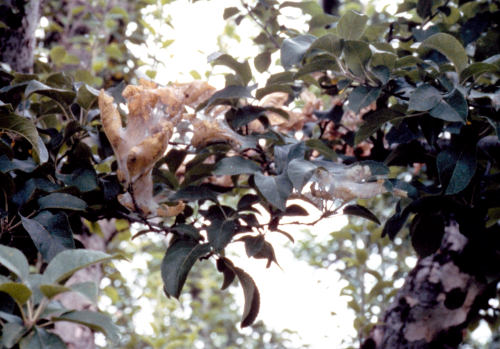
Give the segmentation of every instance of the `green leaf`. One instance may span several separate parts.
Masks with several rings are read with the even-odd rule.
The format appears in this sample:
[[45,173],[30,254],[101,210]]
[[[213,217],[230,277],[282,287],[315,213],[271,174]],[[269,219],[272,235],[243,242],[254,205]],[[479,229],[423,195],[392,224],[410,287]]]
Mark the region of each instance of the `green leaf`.
[[111,317],[105,314],[87,310],[83,310],[79,311],[73,311],[60,315],[62,316],[50,318],[54,321],[66,321],[80,324],[90,328],[94,331],[97,331],[105,334],[108,339],[115,343],[119,342],[119,337],[118,333],[119,329],[112,321]]
[[266,86],[276,84],[280,85],[294,82],[294,77],[295,73],[288,71],[284,71],[286,72],[282,72],[271,75],[268,79],[266,83]]
[[81,282],[83,283],[78,283],[70,285],[69,287],[72,291],[77,293],[83,296],[92,302],[93,304],[97,304],[98,298],[98,291],[96,283],[92,282]]
[[440,119],[447,121],[456,122],[461,122],[465,125],[468,114],[468,106],[467,102],[462,94],[458,89],[454,89],[451,93],[441,96],[440,94],[441,99],[438,105],[429,111],[429,114],[434,117]]
[[420,213],[416,214],[410,227],[411,243],[420,258],[424,258],[431,255],[437,251],[441,245],[445,230],[445,219],[442,214],[438,212],[439,213]]
[[418,14],[420,18],[424,19],[432,15],[432,8],[434,1],[426,0],[418,0],[417,5],[417,14]]
[[230,85],[219,91],[213,94],[210,98],[206,103],[202,103],[197,107],[196,112],[206,107],[209,107],[220,104],[226,100],[245,98],[253,98],[247,87],[236,85]]
[[73,249],[75,245],[73,238],[73,233],[69,224],[68,218],[64,212],[59,212],[56,216],[47,211],[44,211],[33,219],[29,219],[21,216],[22,225],[28,233],[38,250],[46,261],[49,262],[59,253],[67,249]]
[[410,111],[428,111],[437,106],[441,100],[441,96],[438,90],[432,86],[425,84],[418,87],[412,93],[410,97],[408,109]]
[[92,108],[93,107],[97,107],[97,98],[99,94],[99,91],[89,86],[85,83],[78,89],[77,97],[76,95],[77,102],[83,109],[88,110]]
[[5,348],[9,349],[13,347],[14,345],[18,343],[21,338],[29,329],[23,325],[13,322],[8,322],[3,325],[2,330],[2,334],[1,343]]
[[356,145],[362,142],[368,138],[380,128],[380,127],[393,120],[396,120],[405,117],[405,114],[393,109],[385,108],[366,115],[366,118],[359,128],[356,134],[354,143]]
[[271,267],[272,262],[275,262],[279,267],[279,265],[276,259],[275,252],[273,247],[269,242],[265,241],[262,247],[253,257],[256,259],[267,259],[268,261],[266,267],[267,268]]
[[324,56],[319,56],[310,62],[306,63],[303,67],[299,69],[295,75],[295,79],[300,79],[304,75],[320,71],[340,71],[339,66],[337,62],[331,57],[322,55]]
[[242,328],[249,326],[254,322],[257,317],[259,311],[260,305],[260,294],[256,285],[254,281],[249,274],[248,274],[243,270],[237,267],[233,267],[232,269],[237,276],[243,289],[245,302],[242,320],[241,327]]
[[260,100],[267,95],[272,93],[279,92],[283,92],[287,93],[291,96],[292,96],[296,95],[292,88],[288,85],[282,85],[274,84],[256,90],[256,99]]
[[86,202],[74,196],[64,193],[53,193],[38,199],[38,203],[40,210],[51,209],[64,209],[78,211],[84,211],[87,207]]
[[222,54],[210,63],[214,65],[223,65],[233,69],[236,73],[242,80],[245,86],[251,81],[252,75],[251,69],[248,61],[241,63],[239,62],[231,56],[227,54]]
[[245,159],[239,156],[233,156],[224,158],[218,163],[213,173],[215,175],[229,175],[250,174],[254,173],[260,170],[260,166],[253,161]]
[[364,76],[366,72],[365,68],[372,56],[372,53],[369,47],[368,43],[361,41],[348,40],[345,41],[343,51],[345,60],[349,69],[357,76]]
[[198,228],[197,228],[192,224],[180,224],[173,227],[171,227],[171,230],[187,236],[194,240],[199,240],[200,238],[200,233]]
[[370,211],[366,208],[362,206],[355,204],[357,205],[349,205],[344,207],[343,210],[343,214],[352,215],[364,218],[374,222],[379,225],[381,224],[378,218]]
[[305,142],[305,143],[307,147],[317,150],[320,154],[324,156],[325,159],[330,160],[336,161],[338,157],[336,152],[325,144],[323,140],[319,139],[310,139]]
[[259,118],[264,115],[265,115],[266,109],[257,106],[248,105],[235,109],[234,116],[232,122],[233,129],[237,129],[248,124],[254,120]]
[[223,18],[225,20],[226,20],[231,17],[239,13],[241,11],[236,7],[229,7],[224,9]]
[[76,93],[70,90],[64,89],[54,88],[46,85],[36,80],[32,80],[26,88],[25,93],[27,97],[34,93],[36,93],[53,99],[59,103],[63,104],[63,107],[67,108],[75,101]]
[[245,194],[239,201],[237,205],[237,210],[239,211],[243,211],[251,206],[260,202],[260,200],[259,196],[251,194]]
[[475,62],[463,70],[460,75],[460,80],[462,83],[472,76],[477,75],[479,76],[485,73],[498,73],[500,69],[497,65],[480,62]]
[[203,200],[210,200],[214,202],[218,202],[216,193],[213,191],[205,187],[193,186],[188,186],[178,191],[172,196],[169,199],[173,201],[184,200],[188,201]]
[[40,289],[44,296],[50,299],[61,293],[67,292],[71,292],[73,290],[72,289],[61,285],[55,284],[41,284],[43,285],[39,285],[39,289]]
[[19,344],[20,349],[67,349],[67,346],[61,338],[55,334],[48,332],[42,328],[35,326],[34,331],[30,332],[27,337],[22,338]]
[[10,282],[5,282],[0,284],[0,292],[4,292],[11,296],[15,301],[21,305],[24,305],[32,295],[31,290],[27,286],[20,283]]
[[357,115],[361,109],[366,107],[376,101],[379,96],[382,89],[374,87],[368,86],[358,86],[349,94],[348,101],[348,108],[355,112]]
[[[223,273],[224,277],[223,286],[222,284],[221,290],[224,290],[228,288],[233,282],[236,276],[235,272],[234,271],[234,266],[232,262],[228,259],[224,257],[220,257],[217,261],[217,268],[219,272]],[[229,264],[232,268],[225,266]]]
[[293,187],[300,193],[305,185],[307,184],[313,175],[317,168],[317,166],[306,160],[300,159],[293,159],[288,165],[287,174],[293,184]]
[[297,8],[301,9],[304,14],[308,14],[312,16],[314,16],[319,15],[323,13],[323,10],[321,6],[315,1],[305,1],[301,2],[291,1],[286,1],[281,4],[280,3],[279,9],[286,7],[290,7]]
[[23,253],[20,250],[3,245],[0,244],[0,264],[18,276],[22,280],[26,280],[29,274],[29,265],[27,260]]
[[338,58],[342,55],[343,43],[336,35],[330,33],[320,37],[313,42],[308,49],[306,55],[306,58],[309,54],[314,53],[315,50],[327,52],[333,55]]
[[209,242],[216,252],[219,253],[227,246],[233,237],[236,228],[234,220],[221,221],[223,220],[211,220],[211,225],[206,228]]
[[477,165],[476,152],[476,143],[472,140],[467,140],[460,138],[461,141],[452,141],[452,145],[439,153],[436,159],[441,184],[446,187],[445,195],[452,195],[458,193],[466,188],[475,173]]
[[265,240],[264,235],[260,234],[256,235],[258,236],[252,236],[250,235],[244,236],[237,240],[238,241],[243,241],[245,245],[245,249],[246,253],[249,258],[255,256],[262,248],[264,244]]
[[303,35],[292,38],[285,39],[282,45],[281,50],[281,63],[285,70],[288,70],[295,65],[300,65],[303,58],[309,47],[317,38],[314,36],[307,34],[308,35]]
[[110,260],[111,259],[125,259],[119,255],[110,255],[102,252],[90,250],[77,249],[75,250],[66,250],[56,255],[46,268],[44,274],[44,279],[46,284],[59,283],[64,282],[77,271],[90,265]]
[[68,186],[75,186],[82,192],[86,192],[98,189],[98,185],[97,176],[95,171],[93,167],[89,165],[81,164],[84,166],[75,168],[71,174],[63,174],[55,171],[56,178],[64,183]]
[[341,17],[337,24],[337,32],[338,36],[342,39],[349,40],[358,40],[362,35],[369,17],[365,15],[361,15],[352,10],[349,10]]
[[266,200],[277,208],[284,212],[286,209],[286,201],[290,195],[293,189],[292,184],[286,175],[272,176],[266,176],[259,172],[254,175],[255,184],[260,193],[264,196]]
[[197,260],[209,253],[211,248],[209,243],[201,244],[191,239],[182,237],[177,237],[170,245],[162,262],[161,269],[161,273],[164,284],[165,291],[168,296],[179,298],[182,289],[187,278],[189,272]]
[[23,117],[19,116],[15,114],[11,114],[7,115],[0,115],[0,131],[5,132],[11,132],[26,139],[32,146],[41,162],[47,161],[47,157],[41,153],[44,150],[39,147],[41,146],[38,133],[34,124],[27,119]]
[[295,204],[291,204],[293,205],[287,206],[284,216],[309,216],[309,212],[304,208],[302,206]]
[[468,56],[464,48],[457,39],[449,34],[443,33],[438,33],[426,39],[421,43],[419,48],[419,52],[423,53],[427,49],[434,49],[438,51],[444,55],[449,61],[453,63],[456,69],[459,74],[468,66]]
[[255,67],[259,73],[263,73],[263,72],[267,71],[271,63],[271,54],[268,50],[259,54],[255,57],[254,62]]

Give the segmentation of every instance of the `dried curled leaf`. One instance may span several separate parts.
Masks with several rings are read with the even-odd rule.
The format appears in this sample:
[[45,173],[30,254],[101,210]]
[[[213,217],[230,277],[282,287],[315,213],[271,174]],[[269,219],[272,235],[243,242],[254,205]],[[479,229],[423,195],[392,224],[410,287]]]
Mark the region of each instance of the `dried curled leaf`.
[[127,189],[127,193],[119,196],[120,203],[132,211],[139,211],[146,215],[153,214],[169,214],[164,208],[159,209],[152,196],[153,187],[151,172],[154,165],[165,153],[175,125],[182,118],[183,94],[177,90],[169,87],[160,89],[155,83],[141,79],[139,86],[128,86],[121,94],[127,99],[129,112],[127,128],[122,128],[120,115],[113,104],[113,98],[109,96],[102,90],[99,96],[99,104],[103,127],[117,157],[118,165],[118,177]]
[[184,104],[192,108],[196,108],[199,104],[203,102],[212,96],[216,90],[213,86],[209,85],[206,81],[197,80],[189,83],[174,83],[170,86],[176,90],[181,92],[184,96]]
[[195,147],[202,147],[210,143],[219,142],[228,142],[236,145],[243,143],[238,139],[240,136],[231,130],[227,126],[220,123],[215,120],[213,121],[192,119],[191,121],[193,125],[194,130],[194,134],[191,140],[191,144]]

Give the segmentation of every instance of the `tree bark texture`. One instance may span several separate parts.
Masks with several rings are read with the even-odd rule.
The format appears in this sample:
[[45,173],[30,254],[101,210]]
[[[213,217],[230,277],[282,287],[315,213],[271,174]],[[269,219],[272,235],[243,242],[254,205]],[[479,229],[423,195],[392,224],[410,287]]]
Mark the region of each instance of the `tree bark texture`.
[[408,275],[403,286],[397,294],[394,301],[385,314],[383,321],[384,325],[377,326],[372,330],[370,338],[363,344],[362,349],[418,349],[457,348],[463,339],[463,331],[477,313],[480,300],[484,301],[482,296],[488,286],[485,277],[471,275],[469,271],[464,271],[463,262],[463,256],[470,240],[460,233],[458,225],[453,221],[445,230],[443,242],[438,252],[433,255],[419,260],[416,266]]
[[[55,322],[54,333],[60,336],[67,345],[69,349],[95,349],[95,339],[94,332],[87,327],[75,323],[65,322]],[[78,235],[78,239],[82,242],[86,249],[105,252],[107,241],[116,233],[115,220],[106,221],[102,219],[99,224],[103,236],[91,233]],[[84,282],[92,282],[96,283],[98,287],[103,277],[102,264],[94,264],[75,273],[68,281],[65,285],[69,285]],[[58,299],[64,307],[68,309],[97,311],[97,307],[91,303],[88,299],[74,293],[62,293]]]
[[0,21],[5,24],[8,28],[0,28],[0,62],[7,63],[15,71],[23,73],[33,73],[34,51],[36,43],[35,31],[38,25],[40,17],[40,0],[5,0],[0,7]]

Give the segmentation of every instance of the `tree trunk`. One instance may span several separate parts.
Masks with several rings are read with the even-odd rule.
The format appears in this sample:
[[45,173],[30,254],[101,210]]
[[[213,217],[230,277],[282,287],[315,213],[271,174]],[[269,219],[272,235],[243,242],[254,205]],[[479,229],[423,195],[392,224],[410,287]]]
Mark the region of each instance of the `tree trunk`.
[[0,21],[4,23],[8,28],[0,28],[0,62],[7,63],[15,71],[25,73],[29,73],[33,72],[34,55],[34,50],[36,42],[35,32],[40,18],[40,0],[5,0],[0,7]]
[[362,349],[418,349],[457,348],[463,339],[463,331],[478,311],[478,305],[487,287],[486,279],[472,275],[465,271],[461,261],[469,241],[466,237],[459,232],[458,225],[454,222],[446,227],[442,245],[439,251],[433,255],[419,260],[416,266],[407,277],[403,286],[397,294],[393,303],[384,315],[384,325],[378,326],[373,329],[369,339],[363,344]]

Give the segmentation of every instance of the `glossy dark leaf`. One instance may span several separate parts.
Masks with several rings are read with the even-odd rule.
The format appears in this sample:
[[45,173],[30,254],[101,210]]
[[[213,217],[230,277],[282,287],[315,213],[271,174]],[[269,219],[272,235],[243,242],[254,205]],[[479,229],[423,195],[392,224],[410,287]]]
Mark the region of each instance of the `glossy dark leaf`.
[[77,211],[84,211],[87,207],[86,202],[74,196],[64,193],[53,193],[38,199],[38,203],[40,210],[51,209],[63,209]]
[[234,70],[239,76],[242,80],[245,86],[249,83],[252,77],[251,69],[248,61],[241,63],[239,62],[231,56],[227,54],[222,54],[214,60],[210,62],[214,65],[224,65]]
[[236,7],[229,7],[224,9],[223,18],[225,20],[226,20],[231,17],[239,13],[241,11]]
[[323,141],[319,139],[310,139],[305,142],[305,143],[307,147],[317,150],[324,158],[328,160],[335,161],[338,159],[337,153],[332,149],[325,145],[324,141]]
[[232,267],[233,270],[237,276],[243,289],[244,293],[245,304],[243,314],[242,321],[240,326],[243,328],[249,326],[254,322],[257,317],[259,311],[260,305],[260,294],[258,289],[254,281],[249,274],[248,274],[243,270],[237,267]]
[[6,246],[0,244],[0,264],[18,276],[21,280],[25,280],[29,274],[29,265],[27,260],[23,253],[18,249]]
[[87,110],[91,109],[93,107],[97,107],[97,98],[99,94],[99,91],[91,87],[84,83],[78,90],[77,97],[76,95],[76,100],[79,106],[84,109]]
[[49,262],[59,253],[67,249],[73,249],[75,245],[73,238],[73,233],[69,224],[68,218],[64,212],[59,212],[56,216],[47,211],[44,211],[32,219],[26,218],[21,216],[22,224],[25,229],[29,234],[33,242],[44,259]]
[[465,125],[468,114],[468,106],[466,101],[464,97],[461,92],[456,89],[451,92],[450,94],[444,95],[436,106],[428,112],[430,115],[436,118],[452,122],[461,122]]
[[263,115],[265,115],[266,109],[259,107],[248,105],[237,109],[234,114],[234,118],[233,119],[232,124],[235,129],[248,125],[252,121],[257,119]]
[[259,54],[255,57],[254,62],[255,67],[259,73],[262,73],[268,70],[268,69],[271,64],[271,53],[267,51],[266,51]]
[[285,39],[282,45],[281,50],[281,63],[285,70],[288,70],[295,65],[300,65],[303,58],[310,45],[317,39],[315,36],[309,35],[302,35],[290,39],[290,38]]
[[198,242],[186,237],[179,237],[174,239],[167,250],[161,266],[161,273],[164,286],[167,295],[179,298],[182,289],[187,278],[189,272],[197,260],[210,252],[211,248],[208,243],[200,244]]
[[52,318],[52,321],[66,321],[80,324],[90,328],[94,331],[97,331],[102,333],[111,341],[115,343],[119,342],[119,334],[118,336],[119,329],[113,322],[110,316],[105,314],[88,310],[82,310],[78,311],[74,311],[63,314],[61,316]]
[[211,225],[206,228],[208,237],[209,244],[213,247],[216,252],[221,252],[229,243],[232,239],[236,228],[234,220],[230,220],[224,221],[215,219],[211,221]]
[[410,232],[412,245],[417,253],[422,259],[436,252],[441,245],[442,239],[444,235],[445,223],[444,217],[439,213],[426,214],[424,213],[420,213],[414,216],[410,229]]
[[422,53],[427,49],[432,49],[436,50],[445,56],[449,61],[453,63],[459,75],[468,65],[468,56],[464,48],[456,38],[449,34],[445,33],[438,33],[426,39],[420,44],[419,48],[419,52]]
[[169,198],[173,201],[184,200],[188,201],[205,200],[209,200],[217,202],[217,196],[215,192],[209,189],[204,187],[194,186],[189,186],[178,191],[172,196]]
[[282,92],[287,93],[291,96],[292,96],[296,95],[292,88],[288,85],[280,84],[273,84],[256,90],[256,99],[261,99],[267,95],[277,92]]
[[374,133],[382,126],[391,121],[401,119],[406,115],[396,110],[386,108],[388,109],[381,109],[367,115],[366,116],[363,123],[359,127],[355,137],[355,144],[359,144],[368,138]]
[[77,271],[90,265],[106,261],[112,259],[125,259],[119,255],[111,255],[98,251],[79,249],[74,250],[66,250],[56,255],[49,264],[45,270],[43,277],[45,283],[60,283],[65,281]]
[[357,13],[352,10],[348,10],[340,19],[337,24],[337,31],[338,35],[341,39],[350,40],[358,40],[362,35],[369,17]]
[[225,290],[226,289],[232,284],[235,279],[236,275],[234,271],[234,266],[232,262],[228,259],[224,257],[220,257],[222,258],[217,259],[217,268],[219,272],[223,273],[224,277],[223,286],[222,284],[221,290]]
[[348,98],[348,108],[358,114],[361,109],[366,107],[376,101],[380,94],[382,88],[378,88],[367,86],[358,86],[351,92]]
[[253,98],[248,88],[243,86],[235,85],[230,85],[212,95],[209,100],[206,101],[206,104],[202,103],[197,107],[196,112],[206,107],[210,107],[215,105],[222,104],[226,100],[245,98]]
[[82,192],[86,192],[94,190],[98,188],[96,172],[92,166],[77,167],[71,174],[63,174],[56,171],[56,178],[64,183],[69,186],[75,186]]
[[287,216],[309,216],[309,212],[304,208],[301,206],[296,204],[292,204],[286,208],[284,215]]
[[374,222],[379,225],[381,224],[379,220],[371,211],[364,207],[356,204],[357,205],[349,205],[343,208],[343,214],[352,215],[364,218]]
[[8,322],[3,325],[2,330],[2,338],[1,343],[5,348],[9,349],[13,347],[21,338],[28,330],[28,328],[21,324],[14,322]]
[[267,268],[271,267],[272,262],[274,262],[279,266],[278,262],[277,262],[273,246],[268,242],[264,240],[262,247],[253,257],[257,259],[267,259],[268,261],[266,267]]
[[22,338],[19,344],[19,349],[67,349],[67,347],[63,340],[57,335],[49,332],[42,328],[35,326],[34,330],[32,331],[26,336]]
[[243,241],[245,245],[245,251],[247,255],[249,258],[255,256],[262,248],[264,244],[265,240],[264,235],[260,234],[259,234],[255,236],[249,235],[244,236],[238,239],[237,241]]
[[441,100],[440,93],[435,87],[425,84],[420,86],[412,92],[409,102],[408,111],[428,111],[437,106]]
[[372,53],[369,47],[369,44],[363,41],[346,40],[344,44],[343,51],[344,57],[348,67],[356,76],[364,76],[366,73],[366,67],[372,56]]
[[34,124],[26,118],[14,114],[8,115],[0,115],[0,131],[5,132],[11,132],[27,140],[31,144],[34,151],[38,154],[38,158],[43,162],[47,161],[47,157],[44,153],[42,157],[42,152],[45,151],[42,147],[44,147],[43,142],[40,145],[40,138]]
[[383,229],[381,236],[382,238],[388,235],[391,240],[394,240],[397,234],[403,227],[405,225],[411,211],[407,208],[403,209],[401,207],[401,201],[399,201],[396,206],[396,210],[395,214],[390,217],[386,222]]
[[178,233],[183,234],[193,239],[194,240],[199,240],[200,238],[200,233],[198,228],[197,228],[192,224],[180,224],[171,228],[171,230]]
[[287,174],[293,184],[293,187],[300,193],[302,189],[312,177],[317,168],[318,167],[309,161],[301,159],[296,159],[289,162]]
[[446,195],[450,195],[458,193],[466,188],[475,173],[477,165],[476,152],[476,145],[472,139],[468,140],[457,139],[452,141],[452,145],[438,154],[436,161],[439,173],[440,180],[442,185],[446,185]]
[[316,49],[316,51],[323,51],[332,54],[338,58],[341,57],[343,44],[339,37],[333,34],[326,34],[315,40],[311,45],[308,50],[306,56],[310,53],[314,53]]
[[243,211],[247,208],[250,207],[255,204],[260,202],[261,201],[259,197],[256,195],[250,194],[246,194],[240,199],[237,205],[237,210],[239,211]]
[[32,80],[28,85],[25,91],[26,96],[36,93],[53,99],[62,104],[68,106],[73,103],[77,94],[71,90],[65,89],[54,88],[46,85],[36,80]]
[[230,175],[247,174],[251,174],[260,170],[260,166],[256,163],[250,160],[245,159],[239,156],[235,156],[231,157],[223,158],[217,165],[213,173],[215,175]]
[[266,176],[257,171],[254,177],[256,187],[259,191],[266,199],[269,203],[282,211],[286,211],[286,201],[290,195],[293,189],[292,184],[286,175],[272,176]]

